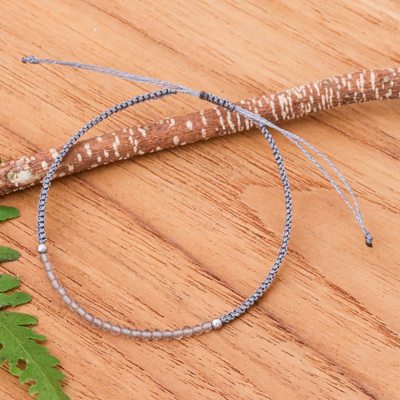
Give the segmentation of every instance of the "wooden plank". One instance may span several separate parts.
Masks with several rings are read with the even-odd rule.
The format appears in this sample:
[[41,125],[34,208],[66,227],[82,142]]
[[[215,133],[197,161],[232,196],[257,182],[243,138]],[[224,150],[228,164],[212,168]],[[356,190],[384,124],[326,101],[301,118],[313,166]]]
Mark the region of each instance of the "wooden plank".
[[[326,399],[398,399],[400,351],[398,238],[400,225],[398,101],[357,104],[282,123],[284,127],[305,138],[332,159],[349,181],[359,199],[366,225],[374,237],[374,248],[367,248],[358,225],[336,192],[295,147],[279,134],[274,135],[284,158],[293,191],[294,221],[289,253],[276,280],[262,301],[242,318],[218,332],[179,342],[134,342],[92,330],[64,308],[46,282],[35,254],[35,212],[40,188],[32,188],[0,198],[0,204],[20,207],[21,218],[1,224],[1,245],[9,245],[23,253],[19,261],[1,265],[1,271],[20,275],[23,289],[33,296],[34,301],[23,309],[39,317],[38,331],[49,336],[47,345],[60,360],[67,377],[64,390],[73,399]],[[366,69],[399,68],[399,4],[387,0],[367,2],[360,0],[253,2],[249,1],[89,2],[35,1],[1,2],[0,93],[2,108],[0,113],[1,157],[8,160],[61,145],[92,116],[111,105],[143,92],[146,87],[79,71],[25,66],[19,60],[27,55],[85,62],[163,79],[216,94],[233,101],[279,91],[327,77]],[[122,324],[165,328],[197,323],[228,311],[245,298],[266,275],[275,257],[283,228],[284,210],[279,178],[267,142],[256,129],[112,164],[58,180],[52,187],[48,209],[48,231],[50,251],[60,277],[86,308]],[[205,108],[200,100],[177,97],[140,106],[96,128],[91,137],[125,126],[145,124],[170,116],[186,114]],[[29,399],[27,392],[4,368],[0,369],[1,399]]]

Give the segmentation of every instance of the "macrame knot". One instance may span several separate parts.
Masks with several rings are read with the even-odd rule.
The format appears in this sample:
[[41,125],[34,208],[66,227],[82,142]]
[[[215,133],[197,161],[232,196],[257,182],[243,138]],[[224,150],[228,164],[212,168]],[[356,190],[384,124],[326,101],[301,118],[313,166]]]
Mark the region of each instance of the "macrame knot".
[[38,64],[39,61],[32,55],[28,56],[22,58],[22,62],[26,64],[26,63],[37,64]]
[[366,241],[366,245],[369,247],[373,247],[373,243],[372,242],[373,238],[371,234],[369,233],[368,232],[365,236]]

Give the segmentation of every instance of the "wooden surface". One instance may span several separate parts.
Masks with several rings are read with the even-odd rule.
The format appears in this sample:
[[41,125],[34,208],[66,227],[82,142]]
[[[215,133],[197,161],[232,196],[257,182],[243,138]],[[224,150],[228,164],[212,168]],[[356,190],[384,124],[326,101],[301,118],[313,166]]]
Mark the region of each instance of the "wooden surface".
[[[391,399],[399,399],[400,347],[399,233],[400,229],[399,100],[350,105],[280,124],[306,139],[330,157],[349,180],[359,200],[367,227],[374,236],[374,248],[366,247],[360,229],[341,198],[306,158],[280,134],[273,134],[283,155],[293,191],[294,223],[288,255],[277,278],[263,300],[246,315],[220,331],[180,342],[135,342],[94,331],[65,310],[45,280],[35,253],[35,212],[40,188],[33,188],[0,198],[0,204],[20,207],[22,218],[1,225],[1,243],[22,251],[20,261],[1,265],[0,271],[20,275],[23,288],[35,298],[25,309],[39,318],[38,332],[48,335],[47,347],[61,360],[66,379],[65,392],[73,399]],[[1,2],[0,37],[0,113],[1,157],[6,160],[62,144],[89,119],[108,106],[143,92],[144,86],[74,70],[24,66],[19,60],[26,55],[80,61],[152,76],[209,91],[233,101],[283,90],[319,79],[366,69],[400,67],[399,4],[388,0],[354,1],[202,2],[76,1],[41,0],[33,2]],[[275,257],[283,227],[284,209],[279,179],[268,145],[260,133],[254,130],[128,160],[60,179],[52,187],[48,211],[49,246],[60,277],[87,308],[123,324],[166,328],[196,323],[220,315],[242,301],[265,277]],[[179,96],[129,110],[98,127],[92,135],[110,132],[124,125],[143,124],[205,108],[200,100]],[[29,399],[27,385],[23,387],[4,368],[0,370],[0,399]]]

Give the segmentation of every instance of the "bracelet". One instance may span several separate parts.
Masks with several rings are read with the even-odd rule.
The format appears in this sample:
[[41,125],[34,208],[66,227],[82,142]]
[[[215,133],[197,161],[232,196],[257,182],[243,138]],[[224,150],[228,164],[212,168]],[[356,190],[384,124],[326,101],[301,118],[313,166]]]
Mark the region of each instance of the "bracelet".
[[[372,245],[372,236],[366,231],[358,204],[351,189],[344,178],[333,164],[321,153],[301,138],[276,126],[258,115],[217,96],[204,92],[199,92],[168,82],[89,65],[48,60],[39,60],[30,56],[23,58],[22,62],[35,64],[44,63],[59,64],[102,73],[134,81],[159,85],[165,88],[135,97],[114,106],[97,116],[74,135],[64,146],[50,167],[44,179],[38,205],[37,222],[38,253],[51,288],[55,290],[61,298],[63,304],[69,307],[76,315],[95,328],[132,339],[179,340],[185,337],[197,336],[204,333],[219,329],[224,325],[245,313],[252,305],[260,299],[271,284],[277,273],[287,252],[292,224],[292,200],[290,188],[282,158],[274,140],[266,126],[272,127],[283,133],[301,149],[327,177],[352,210],[363,231],[368,246]],[[231,311],[221,316],[192,327],[188,326],[173,331],[156,329],[152,330],[148,329],[142,330],[125,327],[103,320],[86,311],[68,292],[67,288],[58,280],[48,253],[46,231],[45,227],[46,209],[48,194],[54,175],[61,162],[73,145],[90,129],[110,116],[136,104],[150,100],[160,99],[178,93],[183,93],[196,96],[217,106],[225,108],[230,112],[236,112],[259,127],[270,146],[278,168],[284,193],[286,213],[283,236],[277,257],[267,276],[253,293],[237,307]],[[330,176],[304,148],[304,144],[325,159],[346,185],[355,202],[357,213],[352,207],[340,189]]]

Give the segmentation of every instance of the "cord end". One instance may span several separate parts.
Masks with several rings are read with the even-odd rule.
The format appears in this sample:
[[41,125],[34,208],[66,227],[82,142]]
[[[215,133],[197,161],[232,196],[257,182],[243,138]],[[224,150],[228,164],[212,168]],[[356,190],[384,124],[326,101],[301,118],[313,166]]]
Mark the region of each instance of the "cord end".
[[32,55],[24,57],[23,57],[21,61],[25,64],[28,63],[33,64],[37,64],[38,62],[38,60]]
[[369,233],[368,232],[365,236],[366,242],[365,242],[368,247],[373,247],[373,243],[372,242],[373,238],[371,234]]

